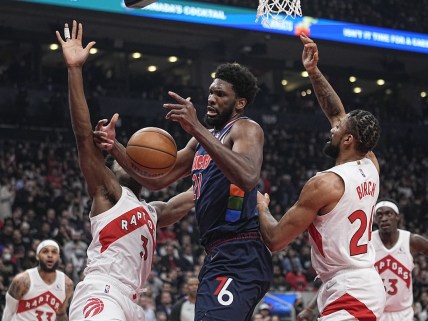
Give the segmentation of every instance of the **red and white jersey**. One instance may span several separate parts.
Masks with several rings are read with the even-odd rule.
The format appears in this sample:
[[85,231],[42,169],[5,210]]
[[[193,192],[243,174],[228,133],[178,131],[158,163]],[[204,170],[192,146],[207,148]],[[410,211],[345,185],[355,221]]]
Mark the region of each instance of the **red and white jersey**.
[[36,321],[34,320],[52,321],[56,320],[56,314],[59,308],[63,303],[66,297],[65,286],[65,277],[64,273],[60,271],[56,271],[56,278],[53,284],[46,284],[39,274],[38,267],[26,270],[30,278],[30,286],[28,291],[19,301],[17,311],[12,320],[15,321]]
[[130,189],[122,186],[122,194],[119,200],[112,208],[105,212],[91,218],[91,230],[93,239],[87,250],[88,259],[85,271],[85,275],[92,274],[101,274],[108,277],[116,279],[136,292],[140,293],[151,270],[152,260],[155,249],[157,216],[155,209],[144,201],[140,201]]
[[385,311],[390,312],[400,311],[411,307],[413,303],[412,280],[412,271],[414,267],[413,258],[410,249],[410,231],[399,230],[399,237],[395,245],[390,249],[386,248],[380,238],[379,231],[373,231],[373,243],[376,253],[376,260],[375,267],[382,279],[384,284],[387,296]]
[[343,180],[345,188],[344,193],[334,209],[328,213],[317,217],[308,229],[310,236],[312,264],[318,275],[323,282],[329,279],[339,271],[350,269],[373,267],[375,262],[375,254],[371,239],[373,212],[379,193],[379,173],[371,160],[365,158],[361,160],[349,162],[334,167],[324,172],[333,172],[340,176]]

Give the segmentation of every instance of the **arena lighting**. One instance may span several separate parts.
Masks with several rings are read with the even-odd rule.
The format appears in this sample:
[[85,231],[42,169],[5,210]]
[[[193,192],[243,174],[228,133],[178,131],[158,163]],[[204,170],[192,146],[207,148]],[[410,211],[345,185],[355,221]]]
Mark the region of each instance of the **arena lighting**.
[[211,78],[214,79],[215,77],[215,72],[212,72],[211,74]]
[[152,65],[148,66],[147,70],[150,72],[154,72],[158,69],[157,68],[155,65]]
[[358,94],[362,92],[362,89],[359,87],[355,87],[353,90],[354,93]]
[[302,91],[301,94],[302,97],[305,97],[307,95],[306,91]]
[[385,94],[390,95],[392,94],[392,90],[389,88],[385,90]]
[[91,54],[96,54],[98,51],[99,50],[95,48],[91,48],[89,52]]
[[354,76],[350,76],[349,79],[350,82],[352,83],[356,82],[357,78]]
[[306,92],[308,95],[312,94],[312,93],[311,89],[307,89]]
[[307,71],[303,71],[302,73],[301,71],[301,76],[304,78],[310,77],[309,76]]
[[284,87],[285,86],[288,84],[288,81],[284,79],[281,81],[281,83]]
[[138,52],[133,52],[135,53],[131,53],[133,54],[131,55],[133,59],[140,59],[142,56],[142,54]]
[[50,44],[49,47],[49,49],[53,51],[58,49],[59,47],[59,45],[57,44]]
[[189,1],[167,0],[158,0],[154,3],[142,9],[128,9],[121,0],[110,1],[90,0],[14,0],[22,2],[40,3],[46,5],[72,7],[76,9],[84,9],[144,17],[148,18],[179,21],[183,22],[249,30],[271,33],[277,33],[289,35],[298,35],[302,30],[313,39],[321,39],[353,44],[416,52],[428,54],[428,35],[424,34],[376,27],[323,19],[318,19],[306,16],[286,20],[285,24],[268,21],[262,24],[255,23],[256,11],[252,9]]
[[173,63],[178,61],[178,58],[175,56],[170,56],[168,59],[169,62]]
[[378,79],[376,82],[378,86],[381,86],[385,84],[385,81],[382,79]]
[[423,91],[420,93],[420,97],[423,98],[427,97],[427,92]]

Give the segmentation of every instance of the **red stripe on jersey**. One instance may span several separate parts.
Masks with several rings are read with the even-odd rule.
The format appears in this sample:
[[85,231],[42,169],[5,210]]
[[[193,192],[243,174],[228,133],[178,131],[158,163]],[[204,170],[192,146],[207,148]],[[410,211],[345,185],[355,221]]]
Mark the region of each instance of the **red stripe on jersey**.
[[39,307],[43,305],[47,305],[51,307],[56,313],[63,302],[54,295],[49,291],[47,291],[35,297],[30,299],[24,300],[19,300],[18,308],[17,310],[17,314],[20,313],[28,311]]
[[344,310],[346,311],[360,321],[376,321],[376,317],[374,313],[363,303],[349,294],[346,294],[327,305],[323,311],[322,310],[321,316],[326,316],[338,311]]
[[308,229],[308,231],[310,235],[314,241],[320,253],[324,258],[325,256],[323,249],[323,245],[322,236],[316,228],[314,224],[312,223],[311,223]]
[[152,220],[150,216],[147,212],[143,206],[137,207],[127,212],[116,218],[107,224],[100,232],[99,236],[99,240],[101,244],[101,253],[103,253],[111,244],[139,228],[145,225],[148,227],[150,233],[152,238],[153,244],[155,243],[154,230],[155,232],[155,225]]

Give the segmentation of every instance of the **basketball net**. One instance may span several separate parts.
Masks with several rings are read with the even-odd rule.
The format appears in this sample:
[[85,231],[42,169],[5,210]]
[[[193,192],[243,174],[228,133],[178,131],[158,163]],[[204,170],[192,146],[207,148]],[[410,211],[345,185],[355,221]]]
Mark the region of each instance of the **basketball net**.
[[257,9],[256,23],[261,16],[262,20],[261,23],[270,26],[270,21],[278,22],[282,22],[290,16],[294,18],[297,16],[302,16],[300,0],[259,0],[259,5]]

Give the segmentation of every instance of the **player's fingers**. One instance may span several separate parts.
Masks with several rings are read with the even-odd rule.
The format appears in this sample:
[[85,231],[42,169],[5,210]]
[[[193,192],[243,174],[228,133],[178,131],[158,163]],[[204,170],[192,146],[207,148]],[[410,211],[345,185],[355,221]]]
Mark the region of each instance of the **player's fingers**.
[[85,46],[85,51],[89,51],[96,43],[95,41],[90,41],[92,42],[88,43],[86,47]]
[[185,99],[176,93],[171,91],[169,91],[168,94],[178,102],[182,103],[183,104],[184,104],[190,100]]
[[72,28],[71,38],[74,39],[76,38],[77,27],[77,23],[75,19],[74,21],[73,19]]
[[101,119],[103,120],[99,120],[95,128],[97,131],[101,129],[108,121],[107,119]]
[[83,26],[82,23],[78,23],[77,38],[78,40],[82,41],[83,30]]
[[116,124],[119,118],[119,114],[117,113],[115,113],[112,117],[110,123],[111,126],[114,127],[115,127]]
[[174,110],[179,110],[183,109],[184,106],[180,104],[175,104],[165,103],[167,104],[163,104],[163,107],[167,109]]
[[60,43],[62,46],[64,42],[61,35],[60,35],[59,31],[56,31],[55,33],[59,43]]

